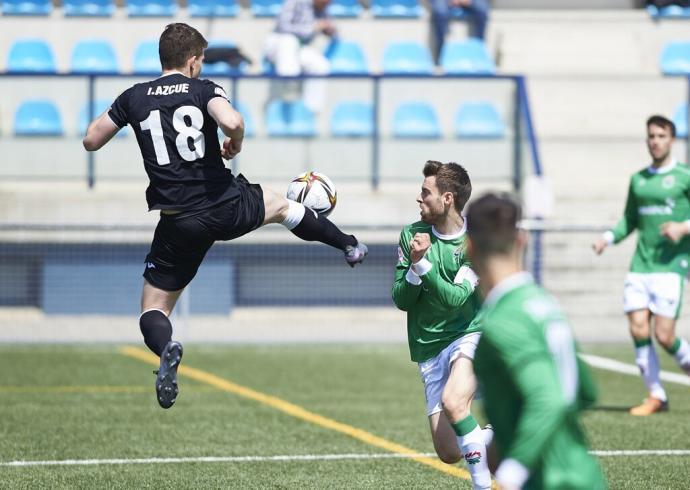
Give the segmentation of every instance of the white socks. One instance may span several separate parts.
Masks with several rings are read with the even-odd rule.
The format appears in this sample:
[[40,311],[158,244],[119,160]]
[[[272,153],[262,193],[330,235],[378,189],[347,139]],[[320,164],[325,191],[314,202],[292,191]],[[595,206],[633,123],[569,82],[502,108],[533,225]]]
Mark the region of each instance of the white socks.
[[304,216],[306,209],[304,205],[295,201],[288,200],[288,212],[286,218],[280,223],[289,230],[294,229],[302,220]]
[[[473,486],[475,490],[492,489],[491,475],[488,467],[486,443],[485,442],[487,437],[493,438],[493,431],[488,430],[484,431],[477,425],[472,431],[465,435],[457,437],[459,447],[465,460],[473,482]],[[486,435],[489,431],[491,436]]]
[[494,430],[491,428],[486,428],[482,429],[482,435],[484,439],[484,443],[487,448],[491,445],[494,435]]
[[674,357],[681,368],[687,371],[690,369],[690,345],[684,338],[680,338],[680,346],[676,352],[675,351]]
[[651,396],[663,401],[667,401],[666,393],[661,384],[659,374],[659,363],[654,346],[651,344],[639,346],[635,348],[636,354],[636,362],[639,368],[645,384]]

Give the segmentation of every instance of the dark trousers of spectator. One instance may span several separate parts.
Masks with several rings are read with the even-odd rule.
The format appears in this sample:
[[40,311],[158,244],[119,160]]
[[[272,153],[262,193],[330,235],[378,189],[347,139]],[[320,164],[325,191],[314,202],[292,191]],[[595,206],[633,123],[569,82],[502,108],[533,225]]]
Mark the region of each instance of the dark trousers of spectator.
[[[448,3],[448,0],[431,0],[431,23],[433,42],[433,52],[435,63],[439,63],[440,54],[448,31],[449,22],[451,17],[451,8]],[[489,16],[489,7],[488,0],[473,0],[471,4],[462,9],[469,14],[470,33],[470,37],[472,37],[484,40],[486,28]]]

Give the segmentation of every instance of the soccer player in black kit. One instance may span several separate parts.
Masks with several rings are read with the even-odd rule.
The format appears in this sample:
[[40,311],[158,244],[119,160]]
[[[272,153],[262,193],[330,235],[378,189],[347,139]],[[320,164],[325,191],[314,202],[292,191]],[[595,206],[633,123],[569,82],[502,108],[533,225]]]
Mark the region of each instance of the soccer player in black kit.
[[[179,342],[172,340],[172,327],[168,318],[180,294],[195,275],[207,251],[216,240],[231,240],[269,223],[280,223],[302,240],[321,242],[344,251],[346,263],[353,267],[364,260],[368,249],[353,236],[344,234],[326,218],[270,190],[248,182],[241,174],[234,177],[222,159],[232,159],[242,150],[244,123],[240,114],[232,108],[223,89],[211,81],[198,79],[207,42],[197,30],[183,23],[174,23],[166,27],[159,40],[159,55],[163,70],[161,77],[149,82],[137,84],[124,91],[107,110],[89,125],[83,144],[87,152],[101,149],[124,125],[130,124],[134,130],[150,182],[146,194],[149,210],[160,210],[160,219],[145,263],[140,322],[145,344],[161,358],[155,384],[158,403],[164,408],[172,407],[178,394],[177,371],[183,350]],[[218,127],[224,132],[225,138],[221,148],[217,136]]]

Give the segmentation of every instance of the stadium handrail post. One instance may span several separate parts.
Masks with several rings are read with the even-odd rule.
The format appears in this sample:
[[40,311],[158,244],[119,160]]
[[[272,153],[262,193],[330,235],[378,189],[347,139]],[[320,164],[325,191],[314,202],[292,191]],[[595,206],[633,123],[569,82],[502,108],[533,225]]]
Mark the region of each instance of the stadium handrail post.
[[[542,168],[532,119],[530,109],[529,99],[524,76],[516,76],[516,80],[519,96],[518,111],[523,115],[532,158],[534,174],[538,176],[542,176]],[[537,283],[541,285],[542,273],[542,230],[538,228],[531,231],[533,248],[532,275]],[[515,161],[516,168],[514,173],[517,179],[521,178],[521,166],[517,167],[520,162],[520,158],[516,158]],[[518,122],[516,129],[521,126]]]
[[374,191],[378,190],[380,178],[379,155],[380,136],[379,135],[379,113],[380,91],[380,79],[377,75],[372,77],[373,87],[373,122],[372,145],[371,170],[371,184]]
[[[88,77],[88,92],[87,115],[88,115],[87,124],[94,120],[95,116],[94,111],[94,94],[95,76],[91,73]],[[87,154],[87,180],[89,189],[93,188],[95,184],[95,152],[89,151]]]
[[[237,75],[233,75],[230,79],[231,85],[231,101],[236,104],[238,100],[238,79]],[[234,176],[238,174],[239,166],[239,160],[240,156],[238,154],[231,162],[231,170]]]

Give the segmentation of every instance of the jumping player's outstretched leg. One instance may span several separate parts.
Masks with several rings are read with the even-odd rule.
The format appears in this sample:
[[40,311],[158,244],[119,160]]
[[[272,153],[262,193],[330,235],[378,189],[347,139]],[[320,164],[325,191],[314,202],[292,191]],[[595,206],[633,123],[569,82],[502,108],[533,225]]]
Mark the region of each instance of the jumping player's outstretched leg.
[[298,237],[306,241],[318,241],[344,251],[346,262],[352,267],[362,262],[368,253],[367,247],[353,236],[344,233],[328,219],[309,209],[300,203],[289,200],[269,189],[263,189],[265,213],[264,224],[275,223],[280,223]]
[[178,394],[177,373],[183,351],[182,345],[176,341],[172,340],[172,325],[168,317],[182,291],[166,291],[155,287],[145,280],[142,295],[142,313],[140,317],[140,327],[145,343],[150,350],[160,357],[160,366],[156,374],[156,390],[157,400],[162,408],[170,408],[175,402]]

